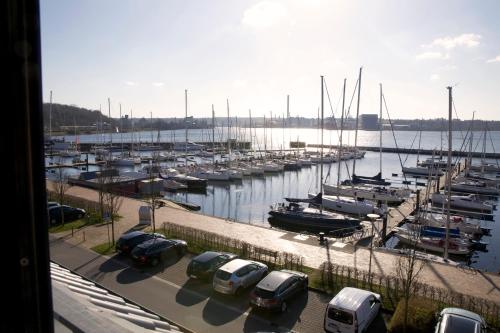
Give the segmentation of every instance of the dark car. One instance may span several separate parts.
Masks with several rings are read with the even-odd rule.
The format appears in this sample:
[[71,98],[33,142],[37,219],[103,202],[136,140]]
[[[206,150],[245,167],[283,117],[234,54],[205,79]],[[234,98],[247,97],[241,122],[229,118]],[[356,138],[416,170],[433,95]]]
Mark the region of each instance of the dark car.
[[154,238],[138,245],[132,250],[131,255],[134,260],[135,261],[140,264],[148,264],[155,267],[162,260],[172,257],[180,257],[187,251],[187,244],[185,241],[181,240],[158,238]]
[[237,255],[230,253],[215,252],[211,251],[207,251],[193,258],[189,264],[187,268],[186,274],[190,277],[195,278],[206,281],[212,280],[213,276],[217,270],[219,268],[226,263],[238,257]]
[[48,208],[49,220],[50,224],[57,224],[62,223],[62,214],[64,217],[64,222],[69,222],[77,220],[83,218],[86,214],[85,210],[79,208],[75,208],[67,205],[62,205],[58,206],[55,206]]
[[307,291],[308,287],[308,277],[306,274],[289,270],[282,270],[278,271],[273,271],[258,283],[250,295],[250,306],[271,310],[279,310],[277,311],[285,312],[287,308],[287,302],[301,291]]
[[116,252],[124,254],[130,254],[135,247],[140,244],[146,241],[156,238],[165,238],[165,236],[161,234],[157,233],[147,233],[140,231],[134,231],[122,235],[118,240],[115,246]]

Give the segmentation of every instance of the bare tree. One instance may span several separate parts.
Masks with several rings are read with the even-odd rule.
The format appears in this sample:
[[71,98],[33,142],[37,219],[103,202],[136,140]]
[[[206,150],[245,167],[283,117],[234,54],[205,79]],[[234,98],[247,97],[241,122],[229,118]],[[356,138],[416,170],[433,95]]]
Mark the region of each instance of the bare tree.
[[115,220],[121,206],[123,202],[123,197],[116,192],[113,188],[112,184],[116,182],[116,177],[111,172],[109,175],[105,176],[106,190],[104,191],[103,200],[105,208],[111,222],[112,232],[112,245],[116,244],[115,243]]
[[107,187],[106,184],[106,179],[107,179],[103,173],[102,167],[101,170],[97,175],[97,180],[96,178],[97,186],[98,198],[99,214],[101,221],[103,221],[106,210],[105,203],[105,196]]
[[62,168],[58,168],[57,171],[57,178],[50,184],[52,184],[52,188],[56,194],[57,201],[59,202],[60,206],[60,208],[61,222],[63,226],[65,223],[63,208],[62,204],[63,205],[65,201],[66,193],[71,186],[72,185],[67,182],[67,177],[63,172]]
[[424,261],[418,258],[417,245],[420,239],[420,233],[418,227],[417,230],[408,230],[408,246],[400,256],[396,256],[395,268],[397,277],[399,278],[402,283],[404,302],[404,322],[403,331],[406,332],[408,320],[408,308],[409,300],[415,293],[417,284],[419,280],[419,276],[425,264]]

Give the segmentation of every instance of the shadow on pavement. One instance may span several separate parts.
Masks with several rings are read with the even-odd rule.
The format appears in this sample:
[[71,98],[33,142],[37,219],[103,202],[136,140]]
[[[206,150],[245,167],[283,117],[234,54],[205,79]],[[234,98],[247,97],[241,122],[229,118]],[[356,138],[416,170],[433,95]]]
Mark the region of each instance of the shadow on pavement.
[[120,272],[116,277],[116,281],[121,284],[129,284],[144,280],[150,278],[155,275],[163,271],[167,268],[173,265],[179,261],[181,258],[176,256],[165,259],[161,262],[155,267],[147,266],[142,266],[135,264],[132,260],[128,259],[130,267],[128,267]]
[[210,283],[206,283],[202,281],[198,281],[194,279],[189,279],[181,288],[176,295],[176,302],[182,305],[187,306],[191,306],[199,303],[207,299],[211,295],[212,291],[212,287]]
[[[308,292],[303,292],[292,299],[287,301],[288,308],[284,313],[278,312],[272,312],[254,308],[250,313],[250,314],[245,322],[244,328],[244,332],[255,332],[259,330],[259,323],[263,321],[268,322],[270,327],[273,328],[273,332],[288,332],[292,330],[296,323],[302,321],[301,315],[308,302]],[[260,318],[260,321],[255,320],[256,317]]]
[[108,273],[120,270],[129,265],[130,264],[126,262],[126,258],[125,258],[120,255],[116,255],[111,258],[107,260],[99,266],[99,271],[104,273]]
[[249,307],[248,299],[249,297],[249,290],[246,290],[241,296],[237,297],[229,295],[220,295],[214,292],[203,309],[203,314],[202,314],[204,321],[212,325],[217,326],[223,325],[243,315]]

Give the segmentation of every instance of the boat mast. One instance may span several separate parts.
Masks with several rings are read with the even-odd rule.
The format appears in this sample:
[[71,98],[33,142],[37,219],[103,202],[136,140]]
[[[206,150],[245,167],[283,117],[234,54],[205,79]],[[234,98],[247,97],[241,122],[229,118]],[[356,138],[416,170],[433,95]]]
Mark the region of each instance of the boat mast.
[[343,90],[342,105],[341,119],[340,128],[340,134],[338,148],[338,159],[337,164],[338,168],[337,181],[337,188],[339,188],[340,184],[341,166],[342,162],[341,164],[342,159],[341,158],[342,150],[342,146],[343,126],[344,115],[345,99],[346,81],[346,77],[344,80]]
[[383,94],[382,89],[382,85],[380,82],[380,105],[379,124],[379,164],[380,162],[379,171],[381,175],[382,173],[382,104]]
[[468,163],[467,170],[470,170],[470,166],[472,165],[472,158],[473,140],[473,126],[475,115],[475,111],[473,111],[473,113],[470,130],[471,136],[470,134],[469,147],[469,159]]
[[134,129],[133,116],[132,109],[130,110],[131,132],[132,130],[131,137],[131,143],[130,154],[133,155],[134,147]]
[[213,163],[213,168],[215,174],[215,119],[214,106],[212,103],[212,147],[213,159],[212,157]]
[[119,121],[120,127],[120,132],[121,150],[121,154],[123,158],[123,129],[121,109],[121,103],[119,103],[119,107],[120,123]]
[[[419,156],[421,147],[421,143],[422,127],[422,120],[420,120],[419,125],[419,141],[417,153],[417,167],[419,163]],[[430,167],[433,168],[434,168],[434,166]],[[433,158],[432,159],[433,161]]]
[[185,165],[187,168],[187,158],[188,152],[187,154],[188,148],[188,133],[187,114],[188,110],[187,101],[187,89],[185,89],[185,122],[184,120],[185,126]]
[[253,141],[252,134],[252,122],[251,109],[249,109],[249,126],[250,144],[250,150],[252,151],[252,155],[250,159],[250,165],[252,168],[253,163],[254,151],[252,141]]
[[230,115],[229,104],[228,99],[226,99],[227,105],[227,112],[228,130],[228,140],[227,144],[228,156],[228,167],[230,166],[231,158],[231,145],[230,147],[231,139],[231,134],[230,119]]
[[[324,110],[324,87],[323,89],[324,81],[324,76],[321,76],[321,99],[320,103],[321,111],[321,135],[320,162],[320,166],[321,164],[320,173],[320,193],[323,193],[323,140]],[[322,211],[322,205],[321,203],[320,208]]]
[[109,150],[110,158],[111,160],[112,148],[112,126],[111,122],[110,107],[110,99],[108,96],[108,117],[110,124],[109,129],[110,127],[110,148]]
[[449,237],[450,217],[451,190],[451,176],[452,172],[451,168],[452,150],[452,86],[447,87],[448,91],[449,99],[449,108],[448,131],[448,150],[447,173],[447,187],[448,191],[447,196],[447,210],[446,227],[445,240],[444,259],[447,260],[448,258]]
[[354,147],[354,151],[355,157],[353,161],[353,169],[352,173],[354,178],[356,166],[356,160],[357,160],[356,156],[357,152],[357,145],[359,117],[360,103],[360,96],[361,84],[362,72],[362,68],[361,66],[359,71],[358,86],[357,106],[356,117],[355,130]]
[[270,148],[271,152],[270,153],[272,159],[273,153],[273,138],[272,134],[273,122],[272,111],[270,111]]

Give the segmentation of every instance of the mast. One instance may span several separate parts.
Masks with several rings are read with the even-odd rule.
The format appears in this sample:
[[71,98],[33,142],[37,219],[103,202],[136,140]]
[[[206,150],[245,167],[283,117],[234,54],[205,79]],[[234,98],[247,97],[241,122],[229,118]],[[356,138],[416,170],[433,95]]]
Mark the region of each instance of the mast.
[[354,178],[356,166],[356,164],[357,145],[359,117],[360,103],[360,96],[361,84],[362,72],[362,68],[361,66],[359,71],[358,86],[357,106],[356,117],[355,130],[354,151],[355,157],[353,161],[353,169],[352,173]]
[[[324,81],[324,76],[321,76],[321,103],[320,101],[321,109],[321,138],[320,159],[320,166],[321,164],[320,173],[320,193],[323,193],[323,128],[324,122],[323,124],[324,118],[324,87],[323,89]],[[321,203],[320,208],[322,211],[322,205]]]
[[131,147],[130,152],[132,156],[134,149],[134,129],[133,116],[132,109],[130,110],[131,132]]
[[445,240],[444,259],[447,260],[448,258],[449,235],[450,219],[450,213],[451,191],[451,177],[452,169],[451,171],[452,148],[452,87],[447,87],[448,91],[449,99],[449,109],[448,132],[448,150],[447,173],[447,187],[448,191],[447,196],[447,212],[446,227]]
[[379,169],[380,174],[382,174],[382,104],[383,94],[382,89],[382,85],[380,82],[380,105],[379,124],[379,161],[380,164]]
[[249,109],[249,125],[250,143],[250,148],[252,151],[252,157],[250,159],[250,164],[252,168],[253,163],[254,151],[252,141],[253,143],[252,132],[252,122],[251,109]]
[[[421,147],[421,143],[422,127],[422,120],[420,120],[419,125],[419,141],[417,153],[417,167],[419,163],[419,155]],[[434,166],[431,167],[434,168]]]
[[273,153],[273,141],[272,130],[273,122],[272,111],[270,111],[270,147],[271,152],[270,154],[272,159]]
[[345,99],[346,81],[346,77],[344,80],[343,90],[342,105],[341,119],[340,130],[340,134],[338,148],[338,159],[337,163],[338,165],[337,184],[337,188],[339,188],[340,184],[341,164],[342,158],[341,160],[342,149],[342,145],[343,127],[344,115]]
[[187,168],[187,158],[188,152],[187,154],[188,148],[188,131],[187,116],[188,112],[187,97],[187,89],[185,89],[185,121],[184,119],[185,127],[185,165]]
[[213,169],[215,173],[215,119],[214,106],[212,103],[212,145],[213,159],[212,157],[213,163]]
[[120,132],[121,150],[121,154],[123,158],[123,129],[121,109],[121,103],[119,103],[119,107],[120,123]]
[[112,130],[110,110],[110,99],[108,96],[108,116],[110,124],[110,146],[109,153],[111,157],[112,145]]
[[474,136],[473,135],[473,126],[475,115],[475,111],[473,111],[473,114],[471,123],[470,134],[471,132],[469,143],[469,159],[467,169],[470,170],[470,166],[472,165],[472,158],[473,140]]
[[228,168],[231,161],[231,149],[230,144],[231,136],[230,119],[230,115],[229,104],[228,99],[226,99],[227,105],[227,112],[228,130],[228,139],[227,143],[228,157]]
[[49,140],[51,140],[52,134],[52,125],[51,121],[52,117],[51,118],[52,110],[52,89],[50,92],[50,96],[49,113]]

